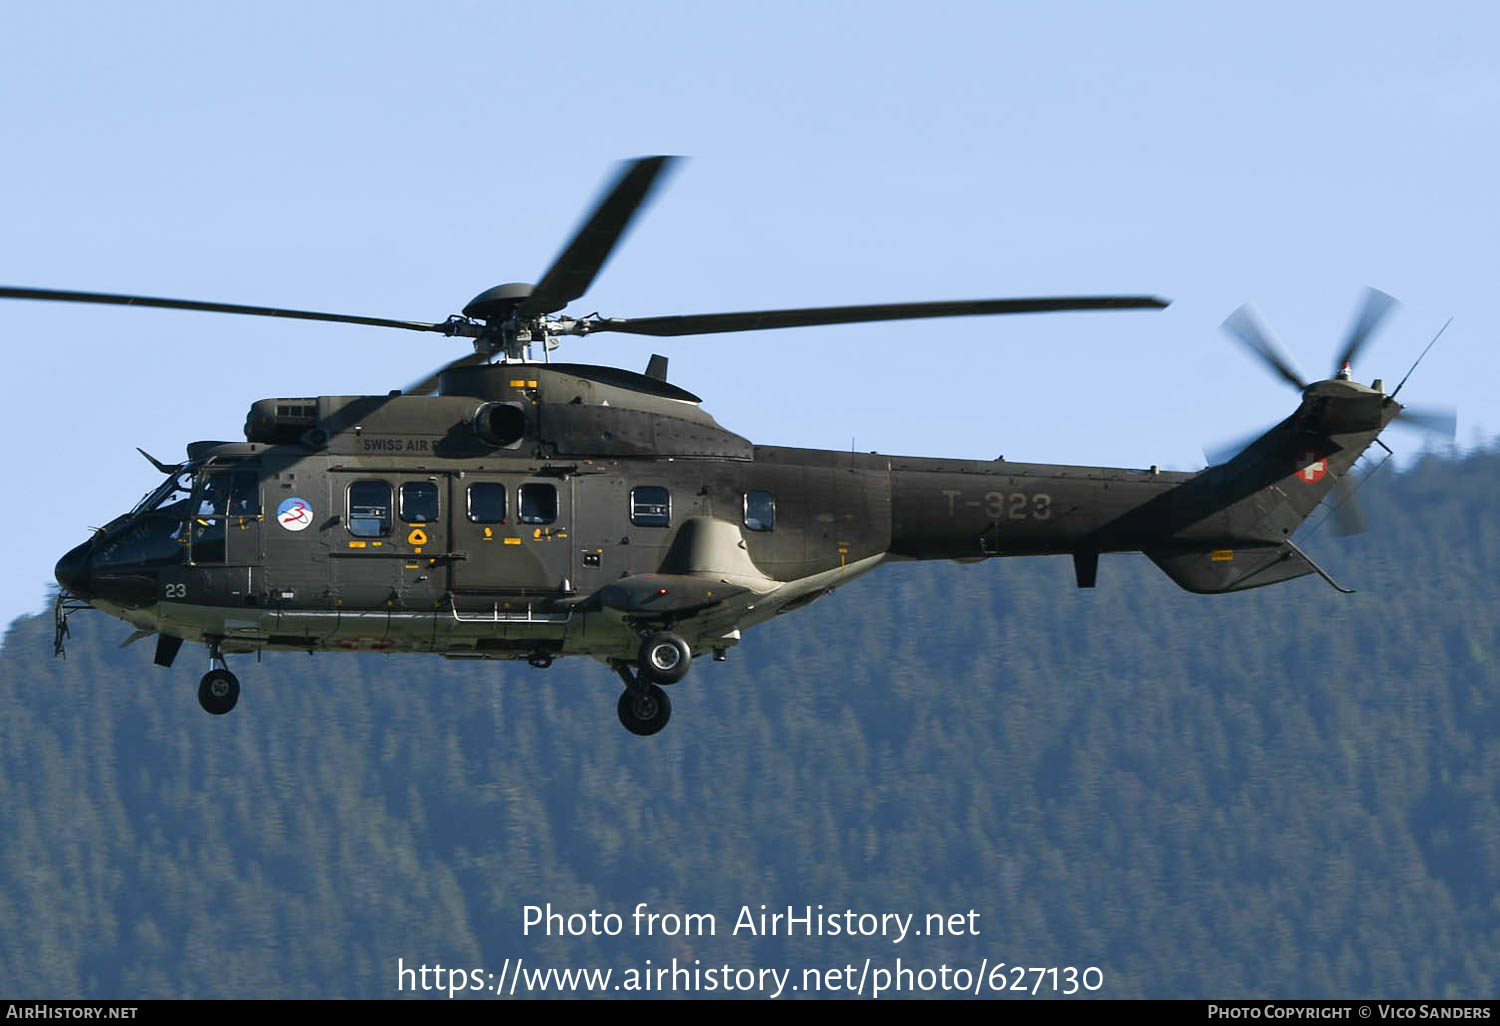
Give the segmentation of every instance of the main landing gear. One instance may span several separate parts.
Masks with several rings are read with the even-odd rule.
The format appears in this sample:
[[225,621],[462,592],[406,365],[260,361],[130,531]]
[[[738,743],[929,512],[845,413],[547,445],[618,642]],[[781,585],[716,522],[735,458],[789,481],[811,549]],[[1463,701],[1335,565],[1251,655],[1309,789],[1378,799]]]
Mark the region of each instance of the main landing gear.
[[641,673],[654,684],[669,685],[678,682],[688,673],[691,661],[691,654],[688,644],[678,635],[669,631],[655,631],[645,637],[639,650],[637,662]]
[[691,650],[682,637],[671,631],[659,630],[645,633],[634,668],[622,660],[611,664],[626,686],[617,705],[618,716],[623,726],[636,735],[647,736],[660,732],[671,716],[671,702],[662,686],[679,682],[688,672],[691,662]]
[[199,703],[206,712],[216,715],[226,714],[235,707],[240,693],[240,682],[228,669],[217,642],[210,642],[210,654],[211,668],[201,679],[198,694]]
[[671,703],[666,693],[660,686],[653,684],[640,685],[632,683],[622,693],[617,704],[617,713],[622,725],[633,734],[647,736],[657,733],[665,726],[671,716]]

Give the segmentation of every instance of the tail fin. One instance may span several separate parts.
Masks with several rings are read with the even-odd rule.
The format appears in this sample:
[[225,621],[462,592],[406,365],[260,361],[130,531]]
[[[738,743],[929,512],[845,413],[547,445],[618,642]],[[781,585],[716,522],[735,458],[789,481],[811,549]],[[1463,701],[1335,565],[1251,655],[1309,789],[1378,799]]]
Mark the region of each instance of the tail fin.
[[1221,593],[1258,587],[1321,571],[1290,541],[1294,532],[1329,494],[1402,407],[1379,391],[1337,378],[1308,386],[1299,409],[1224,464],[1212,467],[1165,495],[1172,531],[1166,540],[1146,546],[1144,552],[1181,587],[1199,593]]

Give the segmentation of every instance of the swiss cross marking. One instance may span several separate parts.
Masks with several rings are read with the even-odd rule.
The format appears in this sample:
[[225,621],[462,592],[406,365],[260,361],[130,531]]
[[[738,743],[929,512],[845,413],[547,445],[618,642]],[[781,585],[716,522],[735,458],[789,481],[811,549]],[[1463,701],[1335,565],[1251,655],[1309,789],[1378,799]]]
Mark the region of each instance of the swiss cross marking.
[[1297,475],[1300,480],[1309,483],[1320,481],[1327,472],[1327,466],[1326,459],[1318,456],[1315,452],[1309,451],[1303,453],[1298,462],[1299,469]]

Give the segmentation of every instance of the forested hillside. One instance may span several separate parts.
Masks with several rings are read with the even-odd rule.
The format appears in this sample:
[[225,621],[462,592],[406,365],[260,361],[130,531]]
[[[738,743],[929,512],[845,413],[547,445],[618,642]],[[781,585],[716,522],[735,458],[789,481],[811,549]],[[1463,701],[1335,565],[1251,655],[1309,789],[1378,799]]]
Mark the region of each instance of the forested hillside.
[[[1358,595],[1341,596],[1314,577],[1238,596],[1184,594],[1141,557],[1105,557],[1097,591],[1077,591],[1066,559],[890,566],[750,635],[723,666],[704,661],[673,693],[674,721],[656,738],[628,736],[615,719],[616,680],[596,663],[566,659],[549,670],[412,657],[276,655],[234,663],[246,689],[233,715],[209,718],[194,699],[204,660],[188,649],[170,672],[151,666],[151,642],[120,648],[129,628],[97,613],[77,615],[66,661],[52,659],[50,618],[17,621],[0,656],[0,996],[394,996],[396,960],[497,969],[507,956],[616,967],[677,957],[755,965],[830,966],[867,957],[938,963],[1101,966],[1107,996],[1495,996],[1500,976],[1500,452],[1380,474],[1362,492],[1374,526],[1356,540],[1313,533],[1303,545]],[[980,911],[981,937],[905,941],[722,937],[740,905],[885,911]],[[549,901],[563,910],[715,912],[722,936],[692,941],[522,938],[521,906]]]

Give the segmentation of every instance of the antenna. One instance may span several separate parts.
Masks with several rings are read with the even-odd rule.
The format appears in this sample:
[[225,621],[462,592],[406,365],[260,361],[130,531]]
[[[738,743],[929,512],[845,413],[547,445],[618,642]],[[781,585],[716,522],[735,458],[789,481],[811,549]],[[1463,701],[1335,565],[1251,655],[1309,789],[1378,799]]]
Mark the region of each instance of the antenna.
[[1424,349],[1412,366],[1398,384],[1395,390],[1391,393],[1390,398],[1394,399],[1416,368],[1440,338],[1454,319],[1451,316]]

